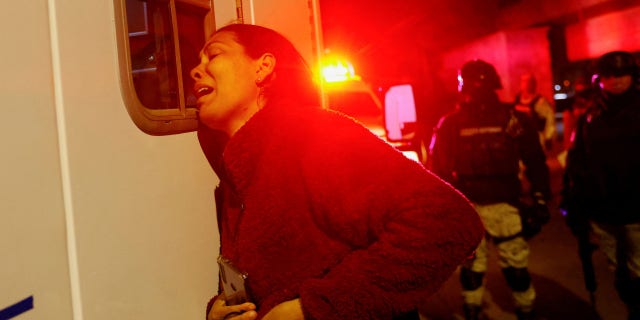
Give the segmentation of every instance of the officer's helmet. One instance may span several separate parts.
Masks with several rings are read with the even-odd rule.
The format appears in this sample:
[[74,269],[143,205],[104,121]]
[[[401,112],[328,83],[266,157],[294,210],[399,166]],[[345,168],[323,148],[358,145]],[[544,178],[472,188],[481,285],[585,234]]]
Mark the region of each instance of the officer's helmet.
[[614,51],[605,54],[598,59],[596,65],[597,73],[599,77],[606,77],[613,76],[618,77],[626,75],[631,75],[634,80],[638,82],[639,72],[639,68],[632,54],[624,51]]
[[472,92],[480,90],[493,91],[498,89],[502,89],[501,81],[494,67],[490,64],[482,60],[476,59],[465,63],[459,71],[458,76],[458,91],[461,93]]

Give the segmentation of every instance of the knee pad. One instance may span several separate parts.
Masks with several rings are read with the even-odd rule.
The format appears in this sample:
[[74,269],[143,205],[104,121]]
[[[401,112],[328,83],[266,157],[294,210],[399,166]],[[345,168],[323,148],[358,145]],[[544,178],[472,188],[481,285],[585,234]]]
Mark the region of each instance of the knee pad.
[[462,288],[466,291],[472,291],[482,287],[484,274],[485,273],[475,272],[468,268],[462,266],[460,273],[460,279]]
[[508,267],[502,269],[503,274],[509,287],[514,291],[519,292],[523,292],[530,288],[531,280],[530,275],[527,268],[520,268]]

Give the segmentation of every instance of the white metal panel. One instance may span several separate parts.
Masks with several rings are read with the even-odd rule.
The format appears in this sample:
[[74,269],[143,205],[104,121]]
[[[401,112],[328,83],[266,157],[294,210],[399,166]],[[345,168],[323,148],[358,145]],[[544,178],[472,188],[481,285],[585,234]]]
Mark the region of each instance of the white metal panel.
[[311,1],[291,0],[287,0],[269,1],[252,0],[247,2],[251,2],[253,6],[253,11],[255,15],[255,19],[254,23],[260,25],[272,28],[282,34],[294,44],[296,48],[310,65],[314,67],[316,51],[315,51],[316,45],[313,38],[314,31],[312,23],[313,21],[313,13],[310,7]]
[[217,268],[215,262],[218,244],[213,199],[213,189],[217,181],[200,150],[194,133],[162,137],[150,136],[141,132],[129,118],[120,95],[113,4],[111,0],[54,1],[57,14],[54,21],[59,31],[60,66],[69,163],[70,189],[76,230],[78,263],[83,319],[194,319],[202,317],[207,300],[217,289]]
[[[320,24],[320,16],[317,1],[311,0],[241,0],[244,23],[255,24],[271,28],[281,33],[294,44],[311,67],[315,67],[317,58],[322,51],[322,38]],[[222,27],[228,24],[238,22],[236,9],[238,1],[234,0],[214,0],[216,28]]]
[[[235,23],[237,22],[236,5],[236,0],[213,0],[215,20],[216,25],[215,28],[217,29],[228,24]],[[243,0],[243,4],[249,1]],[[245,22],[249,22],[248,20]]]
[[2,261],[0,268],[0,311],[26,298],[33,297],[35,309],[23,309],[19,319],[71,319],[71,300],[67,259],[63,202],[61,183],[52,75],[52,65],[47,6],[47,0],[15,1],[0,10],[0,42],[2,46],[0,64],[0,98],[2,102],[3,123],[0,127],[0,144],[3,150],[0,171],[0,254]]

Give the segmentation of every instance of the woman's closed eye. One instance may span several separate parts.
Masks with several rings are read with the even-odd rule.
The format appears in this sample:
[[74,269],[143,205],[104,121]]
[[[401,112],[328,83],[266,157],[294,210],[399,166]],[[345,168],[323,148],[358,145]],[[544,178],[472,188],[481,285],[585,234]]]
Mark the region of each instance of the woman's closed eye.
[[221,54],[221,50],[220,50],[216,48],[208,47],[206,51],[205,52],[206,57],[210,60],[212,60]]

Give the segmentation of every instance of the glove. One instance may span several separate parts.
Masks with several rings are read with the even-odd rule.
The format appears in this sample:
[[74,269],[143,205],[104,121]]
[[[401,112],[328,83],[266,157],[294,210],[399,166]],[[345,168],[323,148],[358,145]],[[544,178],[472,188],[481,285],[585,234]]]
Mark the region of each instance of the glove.
[[559,206],[559,210],[564,217],[566,224],[574,236],[579,237],[589,233],[591,229],[589,221],[589,217],[586,213],[586,207],[580,203],[585,201],[577,201],[574,197],[564,194],[561,199]]
[[591,227],[590,226],[588,219],[579,215],[572,211],[568,211],[565,217],[565,221],[571,232],[576,237],[589,233]]
[[530,239],[539,233],[544,225],[548,223],[550,219],[550,212],[546,202],[541,194],[537,193],[533,196],[535,200],[533,205],[520,210],[522,227],[522,233],[525,239]]

